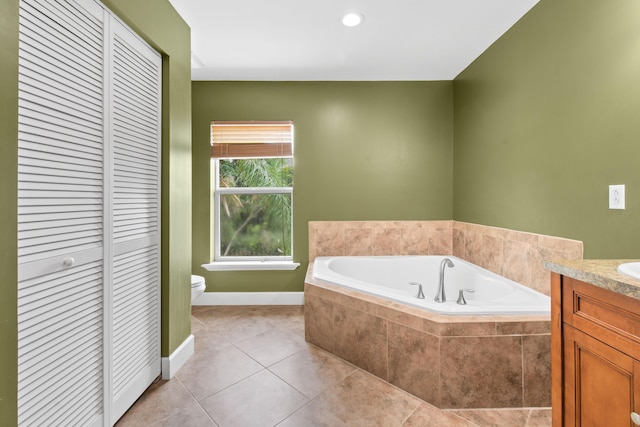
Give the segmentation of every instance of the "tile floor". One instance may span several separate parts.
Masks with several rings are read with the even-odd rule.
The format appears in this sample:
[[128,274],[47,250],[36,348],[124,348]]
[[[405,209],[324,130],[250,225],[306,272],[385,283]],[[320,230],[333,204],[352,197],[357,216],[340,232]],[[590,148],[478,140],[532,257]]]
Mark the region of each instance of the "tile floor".
[[304,309],[299,306],[194,306],[192,312],[192,332],[195,337],[195,353],[170,381],[158,381],[152,385],[116,425],[120,427],[133,426],[173,426],[188,427],[211,426],[267,427],[344,426],[467,427],[501,426],[510,427],[550,427],[550,409],[503,409],[441,410],[304,341]]

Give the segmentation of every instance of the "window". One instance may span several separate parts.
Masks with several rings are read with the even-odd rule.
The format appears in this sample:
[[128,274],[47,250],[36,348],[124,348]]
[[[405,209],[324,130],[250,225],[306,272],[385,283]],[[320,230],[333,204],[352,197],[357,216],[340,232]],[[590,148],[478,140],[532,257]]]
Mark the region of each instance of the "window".
[[214,227],[214,261],[212,265],[228,262],[227,266],[241,261],[258,262],[264,267],[266,262],[292,262],[293,138],[293,123],[289,121],[283,122],[228,122],[214,121],[211,125],[211,152],[214,187],[213,195]]

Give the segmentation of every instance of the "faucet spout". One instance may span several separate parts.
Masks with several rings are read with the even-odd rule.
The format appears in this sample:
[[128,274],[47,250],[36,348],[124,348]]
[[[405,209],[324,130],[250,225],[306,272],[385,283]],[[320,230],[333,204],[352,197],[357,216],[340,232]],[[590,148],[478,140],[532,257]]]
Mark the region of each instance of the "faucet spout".
[[450,268],[454,267],[454,263],[448,258],[444,258],[441,262],[440,267],[439,280],[439,284],[438,288],[437,293],[434,299],[437,302],[442,303],[446,302],[446,297],[444,285],[444,275],[445,267],[450,267]]

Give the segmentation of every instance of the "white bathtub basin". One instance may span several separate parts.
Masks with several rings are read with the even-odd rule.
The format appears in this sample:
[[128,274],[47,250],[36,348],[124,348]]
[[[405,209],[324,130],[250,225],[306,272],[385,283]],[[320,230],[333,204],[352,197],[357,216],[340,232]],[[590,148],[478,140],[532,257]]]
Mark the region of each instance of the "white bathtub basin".
[[[314,262],[313,277],[322,280],[419,308],[446,315],[548,315],[550,311],[550,301],[549,297],[492,272],[453,256],[446,256],[454,262],[454,267],[446,268],[444,280],[447,299],[445,303],[434,302],[439,282],[439,269],[444,256],[345,256],[341,257],[317,257]],[[464,295],[468,303],[463,305],[457,303],[459,290],[471,289],[475,292]],[[417,289],[410,282],[422,283],[425,299],[416,298]]]
[[640,279],[640,262],[631,262],[627,263],[623,263],[618,266],[618,271],[623,274],[630,276],[637,279]]

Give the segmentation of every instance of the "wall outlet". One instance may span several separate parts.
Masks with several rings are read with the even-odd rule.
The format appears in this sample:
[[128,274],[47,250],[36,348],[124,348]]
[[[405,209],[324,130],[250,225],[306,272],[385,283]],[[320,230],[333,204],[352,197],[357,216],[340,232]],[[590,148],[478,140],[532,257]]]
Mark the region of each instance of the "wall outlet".
[[625,209],[625,185],[609,185],[609,209]]

